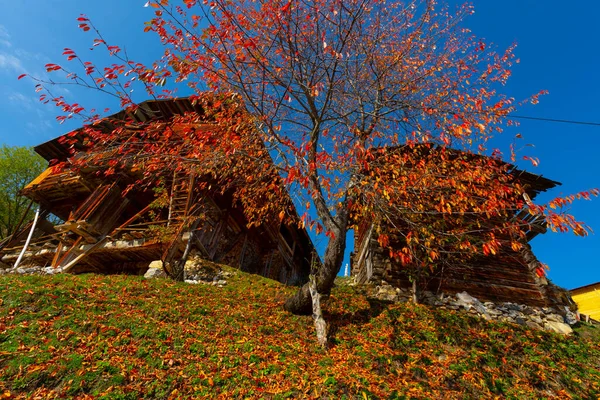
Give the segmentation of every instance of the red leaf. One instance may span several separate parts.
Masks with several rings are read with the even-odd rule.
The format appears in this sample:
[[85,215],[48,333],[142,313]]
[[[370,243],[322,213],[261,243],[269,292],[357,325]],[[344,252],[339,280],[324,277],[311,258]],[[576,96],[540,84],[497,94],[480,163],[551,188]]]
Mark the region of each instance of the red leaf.
[[539,163],[539,160],[536,158],[535,157],[523,156],[524,161],[525,160],[529,160],[532,163],[534,167],[537,167]]
[[50,63],[45,65],[46,71],[49,72],[59,70],[62,68],[60,66],[55,64]]

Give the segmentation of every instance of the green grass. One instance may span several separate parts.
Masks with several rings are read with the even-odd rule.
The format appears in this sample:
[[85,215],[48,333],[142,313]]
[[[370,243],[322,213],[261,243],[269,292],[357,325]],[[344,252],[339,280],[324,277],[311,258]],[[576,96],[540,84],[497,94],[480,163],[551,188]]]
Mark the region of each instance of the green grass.
[[295,290],[257,276],[240,273],[228,279],[226,287],[190,285],[130,276],[0,276],[0,395],[28,398],[84,397],[124,399],[151,398],[317,398],[346,399],[531,398],[596,398],[600,396],[600,344],[597,328],[581,326],[572,337],[525,329],[519,326],[488,322],[458,313],[407,304],[392,305],[368,299],[353,287],[341,286],[335,289],[324,309],[333,344],[328,352],[318,348],[311,318],[291,315],[282,310],[283,301]]

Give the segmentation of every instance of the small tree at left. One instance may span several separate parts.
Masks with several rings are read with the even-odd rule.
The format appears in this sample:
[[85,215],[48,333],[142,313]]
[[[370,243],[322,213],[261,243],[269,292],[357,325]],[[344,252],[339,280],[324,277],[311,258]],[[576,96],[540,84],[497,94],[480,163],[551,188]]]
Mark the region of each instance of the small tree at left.
[[[46,162],[29,147],[9,146],[3,145],[0,148],[0,240],[13,234],[21,218],[28,208],[29,200],[19,195],[20,190],[42,172],[46,166]],[[33,212],[30,208],[29,212],[30,214],[29,219],[33,218]]]

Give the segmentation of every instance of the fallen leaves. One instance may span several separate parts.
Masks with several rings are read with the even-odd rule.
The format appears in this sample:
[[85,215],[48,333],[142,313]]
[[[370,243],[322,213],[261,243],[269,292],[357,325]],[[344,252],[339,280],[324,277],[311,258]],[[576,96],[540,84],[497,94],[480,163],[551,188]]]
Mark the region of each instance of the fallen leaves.
[[[322,309],[330,325],[333,347],[327,352],[316,343],[310,317],[299,317],[283,312],[281,303],[295,290],[263,278],[238,272],[225,288],[181,284],[162,280],[148,281],[139,277],[86,275],[82,276],[26,277],[0,276],[0,379],[6,390],[0,395],[9,398],[85,397],[162,398],[175,397],[220,398],[384,398],[410,396],[418,398],[471,397],[475,398],[500,396],[515,397],[547,396],[549,392],[588,397],[598,396],[600,388],[590,383],[600,377],[597,362],[600,358],[600,345],[502,324],[492,324],[456,313],[407,304],[395,305],[374,303],[352,287],[338,287]],[[561,378],[557,383],[549,378],[558,374]],[[539,381],[542,372],[548,380]]]

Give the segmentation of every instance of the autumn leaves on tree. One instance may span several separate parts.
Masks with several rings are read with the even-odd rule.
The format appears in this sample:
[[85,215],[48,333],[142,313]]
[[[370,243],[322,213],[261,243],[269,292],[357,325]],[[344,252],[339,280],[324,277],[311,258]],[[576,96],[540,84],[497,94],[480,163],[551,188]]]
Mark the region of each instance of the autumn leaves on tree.
[[[586,234],[586,227],[560,211],[560,207],[574,198],[558,199],[544,207],[530,203],[518,179],[508,173],[500,151],[487,148],[488,139],[503,130],[516,103],[500,92],[509,75],[514,58],[512,47],[501,53],[491,50],[460,24],[473,11],[469,5],[453,10],[437,5],[435,1],[317,0],[306,2],[290,0],[184,1],[152,0],[146,4],[155,9],[155,16],[144,29],[156,33],[164,46],[164,56],[150,67],[133,61],[116,46],[107,43],[85,15],[80,18],[80,28],[95,34],[94,45],[104,49],[117,61],[103,69],[66,48],[66,65],[47,64],[48,71],[65,74],[65,81],[98,90],[120,98],[122,107],[136,108],[130,89],[139,84],[150,97],[169,97],[174,86],[187,85],[197,101],[204,101],[211,116],[186,115],[168,127],[162,122],[123,139],[123,129],[101,130],[94,123],[99,117],[96,112],[51,95],[51,82],[38,81],[43,101],[53,102],[64,110],[63,119],[78,115],[86,117],[90,144],[96,147],[87,163],[110,162],[114,168],[143,164],[147,179],[154,179],[166,168],[216,176],[243,202],[250,221],[257,222],[269,215],[287,216],[276,192],[283,186],[265,184],[275,173],[306,209],[301,224],[327,235],[327,247],[315,274],[317,292],[327,295],[343,262],[347,230],[363,218],[384,222],[401,221],[402,247],[390,247],[386,235],[379,236],[380,242],[401,264],[429,270],[442,260],[472,254],[493,254],[522,245],[522,221],[505,218],[522,208],[547,219],[551,229]],[[312,312],[310,291],[307,284],[286,302],[286,309],[298,313]],[[194,118],[210,118],[216,129],[199,132],[191,128]],[[505,155],[514,161],[516,154],[509,148]],[[500,224],[477,222],[503,220]],[[597,195],[596,190],[579,196]],[[207,101],[206,90],[214,92]]]

